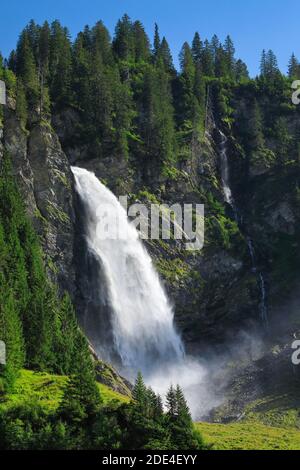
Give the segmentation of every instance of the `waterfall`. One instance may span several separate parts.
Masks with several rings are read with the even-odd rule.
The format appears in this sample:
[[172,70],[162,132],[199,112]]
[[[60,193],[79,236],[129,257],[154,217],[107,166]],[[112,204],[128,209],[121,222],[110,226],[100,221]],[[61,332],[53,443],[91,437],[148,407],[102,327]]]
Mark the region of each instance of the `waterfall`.
[[221,140],[221,150],[220,154],[221,166],[221,176],[222,184],[225,200],[228,204],[232,206],[234,205],[234,201],[230,185],[230,176],[226,144],[227,146],[227,138],[220,130]]
[[[127,213],[113,193],[100,182],[94,174],[83,169],[72,167],[76,183],[76,189],[83,204],[86,214],[87,228],[86,233],[88,249],[101,261],[107,288],[107,300],[111,307],[111,319],[113,343],[113,348],[119,357],[122,367],[126,370],[131,370],[135,373],[139,370],[146,374],[156,368],[158,364],[184,360],[184,349],[181,340],[174,327],[173,316],[173,311],[150,258],[140,239],[137,230],[128,222]],[[97,229],[105,224],[115,225],[116,215],[120,229],[124,229],[127,236],[123,239],[98,237]],[[104,215],[98,211],[100,205],[112,208]]]
[[[185,393],[192,415],[196,420],[207,416],[208,412],[223,401],[216,393],[211,371],[206,363],[185,354],[183,343],[175,329],[173,311],[150,257],[139,238],[139,234],[129,221],[125,210],[111,191],[102,184],[94,174],[81,168],[73,167],[77,193],[80,201],[79,216],[83,223],[80,229],[84,231],[84,249],[78,247],[78,251],[87,252],[88,263],[79,257],[79,272],[89,271],[87,276],[83,275],[81,290],[86,305],[84,324],[87,335],[101,358],[113,364],[124,376],[133,381],[138,371],[143,373],[146,384],[152,387],[155,392],[164,396],[171,384],[179,384]],[[112,239],[99,236],[98,227],[116,223],[117,214],[118,224],[126,233],[127,237]],[[110,209],[105,215],[99,208],[105,206]]]
[[[232,208],[236,222],[241,226],[241,218],[234,198],[232,193],[230,181],[230,172],[227,151],[227,138],[222,131],[219,131],[221,138],[220,150],[221,174],[221,179],[225,200]],[[253,273],[257,273],[258,284],[260,291],[260,296],[261,296],[259,308],[260,312],[260,317],[262,322],[267,329],[268,325],[268,309],[267,302],[266,281],[263,273],[258,271],[256,260],[256,255],[253,242],[249,236],[246,239],[250,257],[251,259]]]
[[227,151],[227,138],[222,131],[219,131],[221,138],[220,152],[221,172],[221,179],[223,191],[226,203],[230,205],[233,211],[236,222],[239,223],[239,216],[238,212],[232,192],[230,182],[230,172]]

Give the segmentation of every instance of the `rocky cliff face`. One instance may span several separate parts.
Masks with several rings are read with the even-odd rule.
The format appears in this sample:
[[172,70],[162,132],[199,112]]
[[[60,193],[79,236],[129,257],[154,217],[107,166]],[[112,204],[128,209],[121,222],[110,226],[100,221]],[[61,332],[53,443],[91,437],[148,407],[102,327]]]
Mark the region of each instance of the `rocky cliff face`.
[[[147,246],[162,277],[174,305],[176,322],[189,349],[195,351],[209,345],[221,346],[241,331],[263,330],[259,317],[260,291],[256,274],[253,270],[246,238],[250,235],[256,247],[259,268],[265,272],[268,280],[270,317],[282,302],[287,302],[297,277],[296,272],[297,255],[299,217],[298,172],[293,168],[287,168],[284,175],[271,168],[264,168],[264,173],[244,170],[247,165],[234,137],[229,141],[228,149],[235,195],[243,221],[239,227],[234,220],[232,209],[224,202],[220,174],[220,155],[217,138],[212,130],[201,143],[192,147],[189,159],[176,168],[170,167],[166,173],[158,175],[153,167],[151,179],[147,178],[138,162],[110,157],[100,160],[87,153],[87,148],[74,143],[78,117],[75,111],[69,110],[53,118],[54,131],[49,123],[37,124],[29,132],[23,130],[16,117],[12,104],[6,109],[3,144],[11,156],[13,165],[28,211],[42,240],[49,273],[53,280],[57,280],[61,290],[68,290],[74,298],[78,295],[78,271],[76,258],[79,254],[76,243],[75,220],[76,202],[70,165],[75,164],[91,170],[118,195],[129,195],[130,202],[157,203],[196,203],[205,204],[206,216],[206,232],[204,249],[200,252],[188,253],[180,241],[147,241]],[[286,185],[287,180],[292,184]]]
[[67,290],[73,295],[75,288],[75,270],[73,261],[74,231],[75,218],[74,213],[73,180],[68,160],[62,149],[56,134],[48,123],[36,124],[29,132],[22,129],[14,111],[14,104],[10,103],[5,111],[3,141],[4,149],[10,154],[13,170],[18,182],[29,215],[32,219],[37,232],[40,236],[45,255],[45,260],[49,275],[53,281],[57,282],[61,291]]

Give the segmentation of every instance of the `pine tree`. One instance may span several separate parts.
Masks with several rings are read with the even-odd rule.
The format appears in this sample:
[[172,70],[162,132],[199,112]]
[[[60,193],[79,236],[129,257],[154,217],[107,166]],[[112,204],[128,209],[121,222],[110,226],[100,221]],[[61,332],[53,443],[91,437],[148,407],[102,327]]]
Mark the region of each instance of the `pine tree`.
[[195,76],[194,93],[196,98],[198,102],[195,106],[195,116],[194,120],[199,136],[204,133],[205,129],[206,100],[206,84],[204,80],[202,72],[201,65],[198,63],[196,66]]
[[161,43],[160,38],[158,25],[155,23],[154,41],[153,46],[153,53],[154,59],[155,61],[158,57],[160,51]]
[[50,46],[50,28],[48,22],[45,22],[40,30],[38,45],[38,70],[40,86],[40,110],[41,116],[47,116],[50,110],[50,101],[48,85],[49,75]]
[[214,68],[214,59],[210,44],[207,39],[204,43],[201,62],[202,66],[203,75],[209,77],[213,77],[215,73]]
[[36,110],[39,103],[39,85],[38,76],[33,50],[32,39],[30,39],[28,31],[24,30],[20,36],[17,48],[16,61],[16,70],[18,75],[21,79],[26,91],[26,96],[28,104],[30,110]]
[[247,66],[242,60],[238,59],[235,66],[235,77],[238,82],[249,79],[249,74]]
[[263,128],[263,123],[262,114],[260,108],[256,99],[255,99],[249,110],[247,117],[246,117],[248,129],[248,140],[249,150],[253,151],[264,148],[265,142]]
[[[89,110],[91,98],[90,85],[90,80],[87,80],[90,74],[91,60],[91,55],[86,45],[85,37],[83,33],[79,33],[74,43],[73,48],[73,67],[74,75],[72,81],[72,88],[74,92],[75,98],[76,103],[79,110],[82,110],[89,118]],[[95,56],[98,56],[98,52],[95,47]],[[84,122],[87,124],[88,120]]]
[[260,64],[260,72],[261,76],[265,76],[266,74],[267,67],[266,60],[266,52],[264,49],[262,52]]
[[29,39],[31,49],[33,53],[34,57],[36,63],[38,63],[39,48],[39,39],[40,29],[33,19],[29,21],[29,22],[25,29]]
[[229,76],[228,63],[228,58],[222,46],[220,44],[215,53],[215,73],[216,77],[220,78]]
[[192,53],[195,65],[197,64],[201,64],[202,60],[203,48],[203,44],[200,38],[200,36],[198,32],[196,32],[193,39],[192,46]]
[[215,34],[214,34],[211,40],[210,45],[211,51],[213,58],[214,63],[215,63],[217,58],[217,54],[221,46],[222,46],[220,41],[217,35]]
[[[6,282],[4,275],[0,269],[0,339],[4,342],[6,350],[6,365],[0,365],[0,394],[7,388],[11,387],[16,376],[19,370],[23,367],[25,358],[24,344],[21,319],[20,319],[18,307],[14,298],[15,293]],[[0,246],[3,242],[3,234],[1,234],[2,229],[0,224]]]
[[266,57],[267,70],[266,72],[268,76],[272,76],[277,75],[277,74],[279,71],[277,59],[273,51],[271,50],[269,50]]
[[173,386],[171,386],[166,396],[166,403],[168,416],[172,418],[172,419],[176,418],[178,413],[177,408],[176,396],[176,392]]
[[146,406],[147,398],[147,389],[141,372],[138,372],[134,387],[132,391],[132,397],[138,406],[142,409]]
[[159,66],[155,67],[149,66],[144,75],[142,92],[139,98],[139,113],[137,119],[137,124],[139,133],[145,145],[138,149],[139,155],[144,157],[144,174],[145,178],[152,177],[147,172],[152,168],[155,161],[158,168],[162,168],[165,163],[172,161],[175,157],[175,133],[173,115],[172,98],[170,84],[170,77],[165,71],[163,66]]
[[80,429],[80,426],[88,425],[88,422],[92,420],[98,411],[101,404],[101,399],[99,391],[95,381],[87,374],[81,372],[71,376],[65,390],[58,412],[59,415],[64,422],[69,423],[74,426],[76,430]]
[[[91,37],[91,47],[93,50],[93,54],[96,59],[101,61],[104,66],[113,66],[114,61],[113,58],[110,35],[107,29],[101,21],[98,21],[92,30],[90,35]],[[88,50],[88,45],[87,45],[86,40],[84,45]]]
[[225,58],[226,58],[227,70],[228,76],[232,78],[234,77],[235,65],[235,48],[232,40],[230,36],[228,35],[225,40],[224,46]]
[[28,114],[26,95],[25,87],[24,86],[21,78],[17,78],[17,85],[16,106],[16,114],[20,121],[23,128],[27,127],[26,126]]
[[54,21],[51,26],[50,47],[50,61],[49,65],[50,75],[50,91],[51,101],[55,103],[56,107],[60,108],[67,105],[71,104],[73,99],[71,87],[72,77],[72,61],[71,44],[68,30],[62,27],[58,21]]
[[276,121],[274,127],[274,136],[276,140],[276,150],[278,161],[283,164],[289,160],[291,152],[290,152],[293,142],[293,138],[289,131],[287,119],[281,115]]
[[289,78],[294,79],[299,79],[300,77],[300,66],[299,62],[296,57],[294,53],[293,53],[289,61],[288,68],[288,74]]
[[203,112],[201,114],[202,98],[203,91],[202,87],[204,84],[201,79],[200,65],[198,64],[197,69],[195,66],[191,50],[188,44],[185,43],[181,51],[180,56],[181,74],[179,78],[179,95],[177,100],[178,104],[178,116],[180,125],[189,130],[193,136],[194,132],[199,130],[199,125],[201,123]]
[[17,74],[17,52],[14,50],[12,50],[9,56],[8,60],[8,64],[7,64],[9,69],[15,74]]
[[118,21],[115,31],[115,36],[113,42],[113,49],[117,57],[122,60],[128,61],[134,57],[134,49],[133,32],[132,23],[128,15],[126,13],[122,18],[122,19]]
[[186,423],[186,425],[192,425],[192,419],[189,408],[188,406],[182,390],[178,384],[175,391],[176,407],[176,412],[179,419],[182,423]]
[[134,53],[136,62],[143,61],[148,62],[151,54],[150,49],[150,43],[148,37],[145,32],[143,25],[138,21],[134,22],[132,29]]
[[180,103],[181,107],[182,121],[188,120],[193,121],[194,113],[194,94],[195,72],[195,67],[191,50],[188,43],[184,43],[179,57],[181,70],[180,82],[181,84],[181,90]]
[[278,66],[277,58],[272,50],[269,50],[266,54],[265,49],[262,54],[261,62],[260,67],[261,72],[261,76],[267,79],[267,80],[276,79],[280,74]]
[[171,52],[167,41],[165,37],[164,36],[161,42],[159,53],[159,58],[163,63],[166,72],[168,72],[171,76],[175,76],[176,72],[174,66]]
[[190,449],[200,449],[204,447],[201,436],[195,431],[190,411],[181,388],[178,385],[175,390],[173,386],[169,390],[166,398],[167,410],[167,424],[169,429],[172,448],[175,449],[185,450]]

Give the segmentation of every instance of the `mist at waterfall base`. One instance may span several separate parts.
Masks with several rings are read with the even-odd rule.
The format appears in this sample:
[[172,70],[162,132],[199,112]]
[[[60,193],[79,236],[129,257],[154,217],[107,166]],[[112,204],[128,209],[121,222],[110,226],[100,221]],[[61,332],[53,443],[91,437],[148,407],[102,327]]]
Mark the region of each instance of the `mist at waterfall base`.
[[[88,249],[98,261],[104,274],[106,302],[110,308],[112,344],[103,348],[101,340],[97,341],[97,332],[93,332],[93,345],[101,358],[113,364],[123,376],[133,381],[138,371],[142,371],[146,383],[163,396],[171,385],[180,385],[184,391],[193,416],[198,419],[221,401],[214,394],[210,379],[211,371],[196,358],[187,357],[181,339],[174,326],[174,313],[151,259],[140,239],[136,228],[129,222],[126,212],[112,192],[102,184],[94,174],[84,169],[73,167],[77,192],[85,210],[86,241]],[[113,239],[99,236],[99,226],[117,223],[126,228],[126,237]],[[105,212],[98,210],[100,205],[113,209]]]

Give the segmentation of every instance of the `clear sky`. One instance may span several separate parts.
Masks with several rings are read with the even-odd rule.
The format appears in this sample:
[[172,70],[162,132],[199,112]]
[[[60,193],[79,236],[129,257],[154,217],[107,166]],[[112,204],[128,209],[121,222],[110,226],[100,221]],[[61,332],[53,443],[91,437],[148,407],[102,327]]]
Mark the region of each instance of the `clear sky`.
[[40,23],[47,19],[50,23],[53,19],[58,19],[70,30],[72,37],[87,24],[92,25],[101,18],[112,34],[116,23],[125,12],[133,19],[141,19],[152,41],[154,22],[159,24],[161,34],[166,36],[172,50],[176,64],[179,51],[184,41],[191,41],[195,31],[198,30],[201,36],[210,38],[215,32],[223,42],[225,36],[229,33],[234,41],[238,56],[247,62],[251,75],[255,75],[258,71],[259,62],[262,49],[272,48],[278,57],[280,68],[285,71],[290,56],[293,50],[300,60],[300,39],[299,16],[297,2],[290,0],[72,0],[3,0],[0,9],[0,50],[4,56],[8,55],[11,49],[15,47],[18,34],[31,18]]

